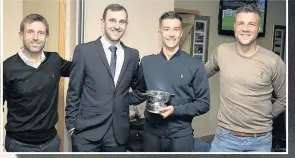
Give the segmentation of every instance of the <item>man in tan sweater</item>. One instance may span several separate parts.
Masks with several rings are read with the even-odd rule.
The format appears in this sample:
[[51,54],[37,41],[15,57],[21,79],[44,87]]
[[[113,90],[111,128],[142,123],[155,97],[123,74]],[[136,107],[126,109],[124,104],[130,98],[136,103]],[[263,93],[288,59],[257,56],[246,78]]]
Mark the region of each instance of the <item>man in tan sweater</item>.
[[[206,64],[206,69],[208,73],[208,78],[220,71],[220,101],[218,115],[218,126],[215,137],[211,145],[211,152],[270,152],[272,144],[272,120],[286,109],[286,71],[285,64],[279,56],[272,52],[256,44],[256,40],[260,29],[260,13],[258,9],[250,5],[246,5],[238,9],[235,16],[234,31],[237,42],[224,44],[219,45],[214,51],[212,56]],[[273,92],[277,99],[273,104],[271,101]]]

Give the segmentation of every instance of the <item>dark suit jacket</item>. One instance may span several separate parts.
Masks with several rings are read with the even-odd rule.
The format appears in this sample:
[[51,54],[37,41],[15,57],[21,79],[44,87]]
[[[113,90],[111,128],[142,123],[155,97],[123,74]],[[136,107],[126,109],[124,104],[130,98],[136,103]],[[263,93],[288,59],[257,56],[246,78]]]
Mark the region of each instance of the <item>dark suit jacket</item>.
[[121,44],[124,49],[124,60],[123,64],[116,87],[115,87],[108,62],[100,38],[94,41],[76,46],[73,58],[73,63],[71,71],[66,103],[67,103],[65,121],[68,130],[75,128],[74,133],[80,137],[93,141],[99,141],[106,132],[110,124],[113,123],[115,138],[119,144],[123,144],[127,143],[129,132],[129,105],[138,104],[144,101],[144,97],[139,94],[136,90],[129,92],[131,86],[132,90],[136,86],[139,57],[138,50],[127,47],[121,43]]

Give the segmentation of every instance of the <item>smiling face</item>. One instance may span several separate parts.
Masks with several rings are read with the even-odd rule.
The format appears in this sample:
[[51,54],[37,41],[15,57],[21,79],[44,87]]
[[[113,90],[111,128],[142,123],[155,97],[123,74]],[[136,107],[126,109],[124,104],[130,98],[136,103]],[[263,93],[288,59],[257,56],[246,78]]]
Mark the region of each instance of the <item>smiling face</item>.
[[46,42],[47,38],[46,26],[41,22],[37,21],[30,23],[26,23],[24,26],[24,31],[19,33],[20,39],[23,43],[24,49],[24,51],[32,53],[40,53],[42,52]]
[[104,33],[108,41],[112,42],[110,43],[115,43],[119,42],[123,35],[124,35],[126,27],[127,27],[127,13],[123,10],[118,11],[114,11],[108,10],[106,14],[106,15],[105,19],[102,19],[102,24],[104,28]]
[[182,36],[182,27],[181,29],[182,24],[180,20],[176,19],[163,19],[160,26],[160,32],[159,30],[160,37],[162,41],[163,47],[165,47],[169,49],[174,49],[179,46],[179,43]]
[[238,13],[236,16],[234,27],[235,36],[239,44],[243,46],[249,46],[255,42],[256,42],[257,37],[260,30],[259,18],[258,17],[256,13],[250,12],[240,12],[242,13]]

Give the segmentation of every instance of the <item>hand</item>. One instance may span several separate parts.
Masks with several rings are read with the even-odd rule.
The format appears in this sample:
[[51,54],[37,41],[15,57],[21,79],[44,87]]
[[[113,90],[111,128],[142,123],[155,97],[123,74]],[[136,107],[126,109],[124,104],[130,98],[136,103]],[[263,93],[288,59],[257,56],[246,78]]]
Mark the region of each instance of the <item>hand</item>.
[[74,133],[75,128],[72,128],[69,132],[72,137],[73,131]]
[[174,112],[174,107],[172,105],[168,105],[170,106],[164,107],[159,108],[160,113],[163,117],[165,119],[169,116]]

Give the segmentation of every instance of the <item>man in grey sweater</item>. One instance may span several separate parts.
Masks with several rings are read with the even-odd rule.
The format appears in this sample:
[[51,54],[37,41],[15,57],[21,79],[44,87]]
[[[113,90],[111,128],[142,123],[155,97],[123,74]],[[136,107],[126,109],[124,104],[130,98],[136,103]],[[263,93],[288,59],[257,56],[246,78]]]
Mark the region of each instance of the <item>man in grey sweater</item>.
[[[279,56],[272,52],[258,45],[256,41],[260,28],[260,12],[255,6],[247,5],[238,9],[235,16],[234,31],[237,42],[233,43],[220,44],[214,51],[212,56],[205,65],[209,78],[220,71],[220,99],[218,115],[218,125],[215,137],[211,145],[211,152],[270,152],[272,144],[272,120],[281,113],[285,111],[286,107],[286,71],[285,64]],[[276,101],[272,104],[272,93],[275,94]]]

